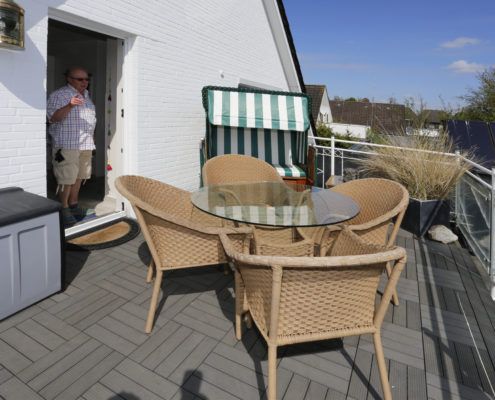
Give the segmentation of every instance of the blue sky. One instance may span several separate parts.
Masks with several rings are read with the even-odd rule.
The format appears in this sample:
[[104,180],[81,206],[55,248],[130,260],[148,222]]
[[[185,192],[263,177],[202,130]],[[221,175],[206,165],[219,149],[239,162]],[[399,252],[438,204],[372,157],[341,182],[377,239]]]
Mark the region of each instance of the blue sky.
[[306,84],[326,84],[330,97],[367,97],[376,101],[387,101],[392,96],[402,103],[405,97],[424,98],[429,108],[442,107],[441,95],[446,105],[458,106],[463,103],[458,97],[466,93],[468,89],[477,87],[477,73],[485,68],[495,66],[495,0],[448,1],[442,0],[391,1],[387,0],[364,1],[305,0],[283,0],[286,10],[304,78]]

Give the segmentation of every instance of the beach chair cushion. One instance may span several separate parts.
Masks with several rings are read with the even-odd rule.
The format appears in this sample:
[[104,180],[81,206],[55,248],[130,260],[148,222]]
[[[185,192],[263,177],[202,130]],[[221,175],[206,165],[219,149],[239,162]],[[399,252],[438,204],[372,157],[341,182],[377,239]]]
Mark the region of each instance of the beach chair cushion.
[[282,177],[306,177],[305,171],[301,167],[297,166],[304,154],[298,154],[298,149],[304,148],[304,132],[275,130],[269,129],[245,128],[213,125],[209,127],[209,136],[208,159],[218,155],[229,154],[243,154],[259,158],[274,166]]

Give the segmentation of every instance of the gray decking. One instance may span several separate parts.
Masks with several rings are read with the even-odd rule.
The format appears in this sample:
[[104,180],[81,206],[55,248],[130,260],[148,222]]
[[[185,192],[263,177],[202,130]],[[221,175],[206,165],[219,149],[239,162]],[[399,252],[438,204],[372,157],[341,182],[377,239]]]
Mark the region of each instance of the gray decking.
[[[141,236],[127,244],[107,250],[67,253],[67,290],[0,322],[0,397],[10,400],[21,399],[151,400],[156,399],[256,399],[264,396],[266,381],[266,347],[254,329],[246,332],[242,342],[236,342],[233,329],[233,299],[232,278],[216,267],[175,272],[166,276],[164,287],[167,296],[152,334],[148,336],[143,331],[151,288],[144,282],[148,252]],[[398,244],[407,248],[409,260],[399,285],[400,307],[390,307],[382,333],[394,399],[489,399],[495,384],[495,307],[475,267],[473,257],[457,244],[448,246],[415,239],[401,231]],[[371,337],[346,338],[343,343],[332,341],[282,348],[279,353],[278,379],[279,397],[287,400],[306,399],[372,399],[382,397]]]

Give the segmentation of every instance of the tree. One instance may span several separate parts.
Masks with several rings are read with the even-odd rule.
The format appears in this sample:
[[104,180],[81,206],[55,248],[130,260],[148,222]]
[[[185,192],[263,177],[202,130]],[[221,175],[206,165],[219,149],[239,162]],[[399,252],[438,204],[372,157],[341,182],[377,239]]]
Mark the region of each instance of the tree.
[[461,97],[468,105],[456,115],[456,118],[468,120],[479,120],[489,122],[495,122],[495,68],[490,68],[479,74],[479,87],[475,89],[471,89],[467,95]]
[[412,97],[408,97],[404,99],[404,104],[406,112],[406,118],[410,123],[411,127],[416,130],[425,128],[427,121],[429,117],[430,113],[427,109],[427,105],[423,98],[419,97],[417,100]]

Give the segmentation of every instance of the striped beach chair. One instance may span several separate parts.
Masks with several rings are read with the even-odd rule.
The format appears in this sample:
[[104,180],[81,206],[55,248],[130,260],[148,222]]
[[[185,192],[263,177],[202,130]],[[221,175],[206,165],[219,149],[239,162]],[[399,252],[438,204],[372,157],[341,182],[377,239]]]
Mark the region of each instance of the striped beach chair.
[[201,149],[201,166],[208,159],[225,154],[242,154],[260,158],[272,165],[284,179],[296,180],[300,183],[306,183],[307,173],[308,130],[310,125],[309,117],[310,103],[309,97],[302,93],[278,92],[252,89],[205,86],[202,91],[203,103],[206,113],[206,135],[202,142]]

